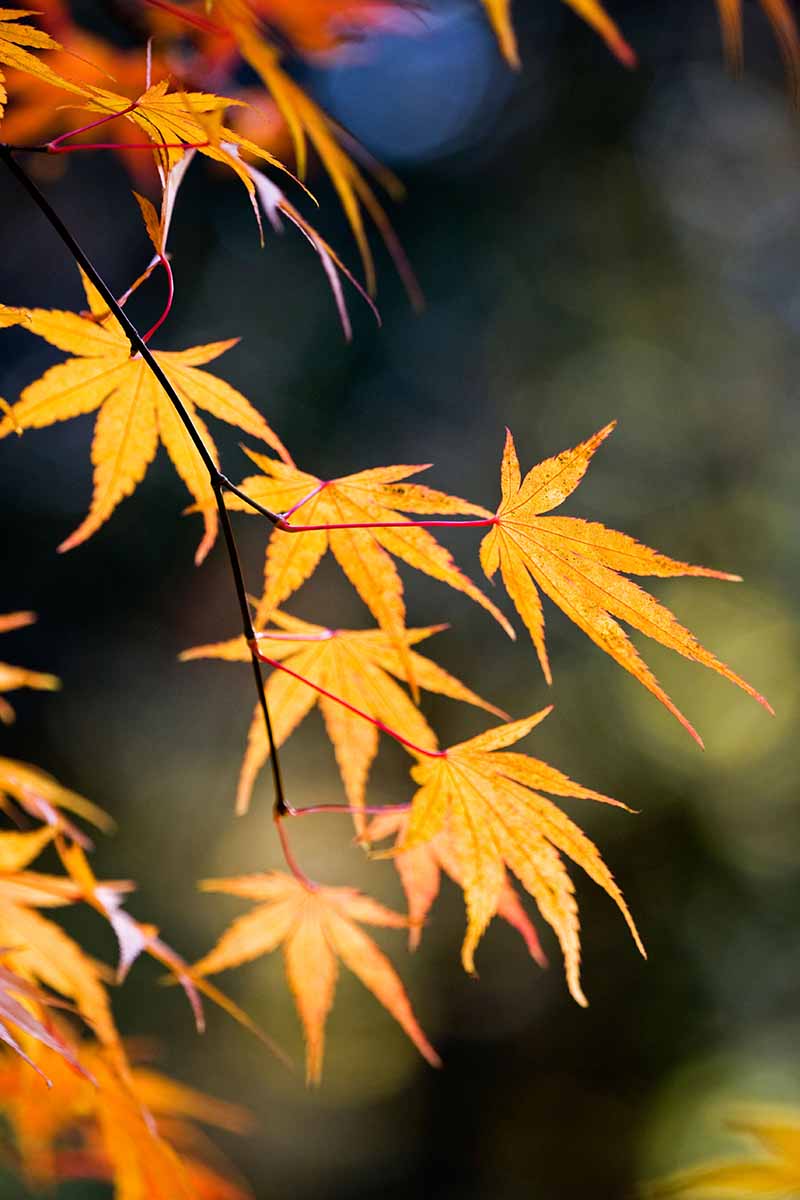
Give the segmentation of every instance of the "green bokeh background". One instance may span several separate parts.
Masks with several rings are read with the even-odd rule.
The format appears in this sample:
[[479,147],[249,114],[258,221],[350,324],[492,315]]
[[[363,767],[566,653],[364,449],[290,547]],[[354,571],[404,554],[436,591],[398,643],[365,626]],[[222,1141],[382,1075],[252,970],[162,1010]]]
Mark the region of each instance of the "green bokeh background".
[[[526,638],[513,647],[482,610],[427,579],[407,578],[410,623],[452,623],[429,647],[446,667],[516,716],[554,702],[557,710],[522,747],[638,810],[638,816],[568,800],[565,807],[599,844],[637,918],[650,958],[641,962],[614,907],[577,869],[588,1011],[569,1000],[554,939],[542,930],[552,967],[542,973],[512,930],[496,921],[478,951],[479,982],[463,976],[458,957],[464,919],[460,895],[446,883],[416,956],[406,955],[401,935],[380,933],[446,1066],[434,1073],[357,981],[343,975],[331,1019],[323,1089],[304,1091],[301,1067],[291,1074],[217,1011],[199,1039],[181,994],[157,987],[157,971],[140,963],[114,1001],[123,1031],[159,1038],[164,1069],[217,1095],[248,1103],[259,1120],[255,1138],[219,1138],[262,1197],[613,1200],[634,1194],[639,1181],[724,1148],[720,1119],[733,1099],[800,1102],[800,967],[797,769],[797,393],[800,309],[800,140],[774,47],[758,10],[748,13],[746,78],[725,75],[711,3],[615,7],[643,63],[626,73],[556,0],[535,14],[517,0],[525,72],[508,77],[476,12],[456,7],[481,55],[481,99],[457,143],[399,165],[410,196],[392,216],[428,299],[425,313],[413,315],[387,260],[380,259],[381,330],[354,299],[355,342],[344,343],[321,271],[298,236],[269,237],[261,252],[240,185],[195,164],[177,209],[172,248],[179,293],[161,348],[243,336],[218,368],[264,412],[302,466],[326,478],[386,462],[434,461],[428,482],[494,508],[504,424],[513,429],[524,468],[582,439],[614,417],[620,424],[565,511],[619,527],[676,557],[741,572],[742,585],[700,580],[656,582],[652,588],[701,639],[774,702],[774,720],[722,679],[647,644],[645,652],[669,692],[706,738],[705,755],[658,704],[549,605],[546,614],[555,685],[547,689]],[[40,625],[4,638],[2,657],[62,676],[60,696],[19,695],[17,726],[1,732],[0,752],[37,763],[112,812],[121,828],[95,851],[97,873],[139,881],[130,907],[190,959],[203,954],[242,904],[195,892],[196,879],[280,867],[265,775],[249,817],[234,819],[231,804],[253,697],[247,667],[176,661],[182,648],[236,633],[236,607],[221,546],[199,572],[191,563],[199,529],[162,451],[143,485],[90,543],[61,558],[54,551],[89,504],[89,419],[2,443],[3,609],[35,608]],[[46,190],[119,292],[141,268],[148,255],[123,169],[112,160],[79,155]],[[8,179],[1,185],[3,302],[79,306],[77,279],[58,242]],[[399,908],[402,896],[391,865],[368,862],[352,844],[346,817],[317,817],[291,830],[297,855],[315,878],[355,885]],[[302,1044],[277,955],[219,980],[302,1063]],[[341,784],[317,713],[286,745],[283,770],[295,804],[341,800]],[[289,609],[335,627],[371,623],[335,568],[327,563]],[[3,393],[10,401],[59,354],[16,330],[3,334]],[[372,776],[372,803],[410,798],[405,753],[384,744]],[[423,700],[443,744],[480,731],[484,718],[447,700]],[[314,177],[321,229],[353,264],[353,247],[324,180]],[[265,532],[256,519],[236,517],[252,591],[259,586]],[[68,925],[95,954],[113,958],[111,935],[91,915]],[[457,530],[442,539],[476,579],[478,537]],[[235,436],[213,423],[230,475],[248,473]],[[145,323],[161,301],[155,284],[132,311]],[[62,1196],[85,1200],[107,1192],[74,1184]],[[402,116],[408,92],[382,99]],[[9,1177],[0,1197],[27,1195]]]

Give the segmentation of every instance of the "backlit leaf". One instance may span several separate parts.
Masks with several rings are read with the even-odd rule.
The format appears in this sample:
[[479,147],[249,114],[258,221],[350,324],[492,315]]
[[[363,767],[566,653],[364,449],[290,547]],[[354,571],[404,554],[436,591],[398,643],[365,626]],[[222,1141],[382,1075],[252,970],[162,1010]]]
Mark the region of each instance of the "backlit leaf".
[[[304,679],[342,698],[418,745],[433,748],[436,739],[425,719],[392,677],[404,679],[404,662],[389,637],[380,630],[326,629],[276,610],[272,615],[276,636],[271,638],[268,630],[258,636],[261,650],[270,657],[285,664]],[[379,729],[301,682],[276,669],[266,684],[275,741],[280,747],[315,704],[319,705],[333,745],[350,806],[363,807],[367,777],[378,748]],[[478,706],[503,717],[502,711],[484,701],[454,677],[420,654],[408,651],[414,677],[421,688]],[[269,755],[261,707],[255,707],[237,793],[237,813],[248,809],[254,781]],[[220,643],[196,647],[180,655],[183,661],[208,657],[250,663],[250,651],[243,637]],[[409,646],[437,633],[441,627],[407,630]]]
[[212,951],[193,968],[197,974],[212,974],[260,957],[283,945],[287,976],[304,1030],[307,1048],[306,1069],[308,1083],[317,1084],[321,1078],[326,1020],[333,1001],[340,958],[390,1012],[431,1065],[439,1065],[439,1059],[417,1022],[401,982],[390,962],[360,928],[358,922],[399,929],[407,924],[406,918],[350,888],[319,887],[312,890],[287,874],[275,872],[267,874],[206,881],[200,885],[206,891],[224,892],[261,902],[229,927]]
[[[17,429],[39,428],[99,409],[93,439],[94,491],[88,516],[59,549],[68,550],[89,538],[143,479],[161,441],[202,513],[206,532],[195,557],[198,562],[204,558],[216,536],[217,517],[213,494],[198,454],[162,390],[142,358],[131,356],[130,345],[119,324],[107,310],[94,291],[87,286],[87,296],[94,315],[106,314],[100,322],[75,313],[37,309],[31,311],[28,330],[75,356],[53,367],[23,391],[20,400],[0,423],[0,438]],[[288,462],[288,452],[263,418],[235,388],[197,367],[213,360],[235,344],[235,339],[178,352],[156,352],[156,357],[192,418],[213,458],[217,451],[197,412],[198,407],[266,442]]]
[[[423,928],[433,903],[439,894],[442,870],[460,887],[464,888],[464,873],[446,823],[441,831],[430,840],[411,849],[399,851],[393,859],[407,899],[409,918],[409,948],[414,951],[420,944]],[[542,966],[548,965],[536,931],[524,910],[517,894],[507,878],[499,896],[496,912],[521,934],[532,957]],[[398,847],[403,847],[409,818],[405,812],[392,812],[376,816],[370,823],[363,840],[373,843],[394,835]]]
[[771,712],[769,704],[749,684],[711,654],[653,597],[624,574],[670,577],[689,575],[736,581],[739,577],[674,560],[622,533],[577,518],[545,516],[564,501],[580,483],[597,448],[615,428],[613,422],[585,442],[535,466],[522,480],[513,439],[508,432],[501,470],[501,500],[494,525],[480,546],[482,569],[490,580],[499,568],[504,583],[533,640],[546,680],[552,682],[544,637],[544,619],[537,586],[597,644],[652,692],[702,745],[698,734],[668,697],[621,627],[620,620],[687,658],[709,667],[739,686]]
[[[267,548],[264,592],[257,611],[257,623],[264,625],[273,612],[311,576],[328,548],[401,657],[405,679],[415,688],[413,665],[408,651],[403,586],[392,556],[469,596],[494,616],[511,637],[515,635],[504,615],[456,566],[449,552],[424,528],[403,524],[393,528],[327,529],[296,534],[274,529]],[[374,468],[327,482],[263,455],[247,452],[264,474],[247,478],[240,486],[258,502],[279,513],[299,505],[293,524],[318,526],[404,521],[403,514],[470,514],[482,517],[490,515],[480,506],[417,484],[400,482],[425,467],[403,465]],[[227,501],[232,508],[251,512],[245,502],[230,494]]]
[[573,885],[562,861],[562,854],[578,864],[618,905],[642,954],[644,950],[620,890],[593,843],[552,801],[539,794],[538,789],[552,794],[619,804],[606,796],[581,786],[544,762],[504,749],[530,732],[551,710],[547,709],[528,718],[500,726],[432,757],[420,755],[411,775],[420,786],[414,798],[404,840],[392,856],[413,850],[444,833],[460,873],[467,908],[468,926],[461,959],[467,972],[474,972],[474,950],[492,918],[498,911],[507,885],[506,865],[533,897],[543,917],[556,933],[564,956],[568,986],[577,1003],[586,1004],[579,977],[580,951],[579,923]]

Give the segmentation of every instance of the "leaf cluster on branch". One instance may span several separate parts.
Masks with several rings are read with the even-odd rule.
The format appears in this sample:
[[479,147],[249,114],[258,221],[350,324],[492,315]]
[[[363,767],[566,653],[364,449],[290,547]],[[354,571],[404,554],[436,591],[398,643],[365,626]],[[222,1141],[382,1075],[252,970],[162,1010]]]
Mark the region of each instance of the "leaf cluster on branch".
[[[5,815],[29,826],[0,833],[0,1074],[4,1083],[0,1106],[12,1129],[20,1173],[39,1185],[79,1177],[111,1180],[120,1199],[200,1197],[234,1200],[249,1193],[233,1171],[208,1157],[194,1120],[241,1130],[244,1116],[137,1065],[113,1022],[107,972],[43,911],[84,903],[110,924],[119,945],[119,982],[143,952],[159,961],[183,987],[201,1027],[203,993],[267,1042],[252,1020],[207,977],[281,948],[305,1036],[308,1082],[321,1079],[325,1032],[340,961],[363,982],[433,1066],[440,1062],[416,1018],[397,971],[362,925],[407,930],[410,949],[419,945],[444,872],[464,893],[467,927],[461,955],[464,969],[474,973],[476,948],[496,914],[516,927],[534,961],[547,963],[518,883],[559,942],[570,995],[583,1006],[579,911],[567,862],[577,864],[615,902],[640,952],[645,951],[623,895],[595,845],[555,801],[567,798],[627,807],[515,747],[551,710],[515,719],[414,648],[446,627],[408,625],[402,567],[420,572],[475,602],[512,640],[517,635],[508,613],[479,587],[438,537],[471,538],[486,579],[499,575],[550,685],[544,596],[660,701],[699,743],[700,737],[671,701],[628,637],[623,624],[723,676],[770,709],[754,688],[697,642],[661,602],[628,576],[739,578],[673,559],[597,522],[552,514],[575,490],[614,424],[522,473],[512,435],[507,431],[496,511],[410,479],[430,464],[370,466],[331,480],[299,467],[262,410],[207,366],[236,345],[236,337],[182,350],[150,349],[181,289],[167,245],[180,188],[197,156],[232,170],[243,184],[263,239],[262,212],[274,230],[288,219],[314,248],[329,281],[346,336],[352,334],[341,280],[346,279],[372,307],[376,280],[367,220],[382,236],[415,303],[421,294],[374,187],[398,197],[401,187],[293,79],[289,54],[332,53],[349,30],[381,24],[403,7],[389,0],[214,0],[203,5],[141,0],[135,18],[150,39],[140,52],[117,50],[75,26],[68,4],[50,0],[40,29],[25,10],[0,9],[0,114],[8,102],[0,158],[80,269],[84,297],[73,311],[0,305],[0,327],[19,327],[68,355],[3,406],[0,439],[96,412],[91,452],[93,491],[88,514],[58,549],[73,550],[94,535],[139,486],[162,443],[204,524],[196,564],[201,564],[222,532],[241,622],[239,635],[184,651],[183,658],[251,663],[257,699],[238,787],[237,812],[247,811],[258,773],[269,762],[275,791],[274,818],[288,870],[205,881],[200,887],[256,902],[193,967],[122,906],[131,884],[94,878],[83,820],[107,829],[105,814],[34,767],[2,758],[0,780]],[[117,297],[25,165],[37,158],[106,150],[119,153],[135,177],[134,199],[152,251],[140,275]],[[399,874],[409,911],[397,913],[352,888],[311,881],[294,855],[287,832],[293,818],[331,811],[352,815],[357,840],[375,861],[390,859]],[[297,807],[278,750],[318,704],[343,782],[344,802]],[[300,619],[285,608],[329,551],[376,625],[344,630]],[[356,241],[363,281],[282,190],[306,204],[309,152],[330,178]],[[484,710],[502,723],[444,749],[419,704],[429,692]],[[370,805],[369,776],[382,734],[408,751],[414,788],[388,806]],[[237,551],[234,523],[243,513],[266,527],[263,589],[252,603]],[[258,472],[232,483],[200,412],[233,426],[258,445],[243,448]],[[567,0],[629,67],[636,58],[609,15],[595,0]],[[126,316],[127,299],[155,278],[166,284],[166,302],[144,335]],[[508,0],[483,0],[505,58],[520,65]],[[765,5],[793,73],[798,67],[798,36],[784,0]],[[280,132],[266,139],[237,72],[246,63],[260,81],[258,104],[273,106]],[[0,690],[58,687],[54,676],[2,664]],[[721,5],[729,54],[740,56],[740,7]],[[59,874],[31,870],[39,854],[56,855]],[[0,617],[0,631],[31,623],[31,613]],[[204,90],[207,78],[231,85],[226,95]],[[76,128],[65,114],[77,109],[92,116]],[[55,1085],[42,1102],[37,1071]],[[14,714],[0,699],[0,719]]]

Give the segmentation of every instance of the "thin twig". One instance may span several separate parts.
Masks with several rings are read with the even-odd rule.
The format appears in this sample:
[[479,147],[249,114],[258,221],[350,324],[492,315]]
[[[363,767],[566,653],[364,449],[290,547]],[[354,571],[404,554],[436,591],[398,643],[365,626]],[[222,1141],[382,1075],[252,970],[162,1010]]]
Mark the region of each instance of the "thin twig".
[[222,480],[224,488],[268,520],[281,532],[292,533],[301,533],[321,531],[360,529],[403,528],[483,528],[498,525],[498,519],[496,515],[484,518],[461,520],[440,519],[424,520],[375,521],[340,523],[324,523],[311,525],[293,524],[287,518],[309,500],[323,490],[327,483],[321,483],[306,496],[285,513],[275,512],[255,500],[224,476]]
[[[101,296],[121,327],[131,346],[131,350],[142,358],[172,404],[208,473],[214,493],[235,587],[245,637],[250,645],[256,638],[244,579],[224,494],[228,483],[218,468],[190,414],[148,346],[90,260],[50,203],[14,156],[14,148],[0,142],[0,159],[28,194],[66,246],[75,262],[80,265]],[[257,654],[251,646],[251,656],[258,699],[263,716],[270,751],[275,797],[274,806],[277,819],[288,811],[261,670]]]

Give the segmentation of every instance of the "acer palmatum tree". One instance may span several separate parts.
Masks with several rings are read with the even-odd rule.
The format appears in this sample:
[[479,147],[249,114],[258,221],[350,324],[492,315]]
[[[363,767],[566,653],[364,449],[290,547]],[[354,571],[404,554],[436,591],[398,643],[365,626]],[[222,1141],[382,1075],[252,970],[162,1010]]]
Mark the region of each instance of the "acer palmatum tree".
[[[237,637],[184,651],[184,659],[214,657],[249,664],[257,697],[235,807],[247,811],[256,775],[269,762],[274,792],[274,820],[286,870],[202,881],[201,888],[256,901],[193,967],[122,906],[130,883],[97,880],[89,864],[86,822],[108,828],[105,814],[30,764],[0,760],[5,812],[22,827],[0,833],[0,1037],[5,1043],[3,1100],[19,1172],[38,1186],[81,1177],[112,1181],[119,1197],[239,1197],[247,1188],[187,1124],[193,1120],[242,1129],[243,1115],[140,1066],[113,1023],[105,970],[41,910],[84,903],[110,924],[119,944],[119,981],[143,952],[162,964],[184,988],[200,1029],[204,994],[270,1045],[270,1038],[207,977],[281,948],[307,1044],[307,1080],[321,1079],[326,1021],[342,961],[386,1007],[430,1064],[439,1064],[396,970],[362,926],[405,929],[410,947],[418,946],[444,871],[464,892],[467,923],[461,962],[473,974],[478,944],[495,914],[516,927],[535,961],[547,962],[519,886],[556,936],[572,997],[583,1006],[578,909],[567,860],[579,866],[616,903],[641,954],[645,950],[619,886],[592,841],[553,799],[568,797],[627,807],[516,748],[551,710],[515,718],[414,648],[443,627],[410,625],[399,563],[455,590],[482,608],[501,638],[516,639],[515,614],[530,636],[547,684],[553,677],[545,640],[546,605],[552,603],[665,706],[703,744],[632,644],[623,624],[734,682],[769,711],[764,697],[697,641],[666,607],[628,576],[739,578],[718,570],[678,561],[598,522],[551,514],[575,491],[613,424],[522,471],[511,432],[506,430],[496,511],[414,480],[430,464],[371,466],[332,480],[316,474],[311,446],[296,447],[302,470],[265,413],[227,381],[217,360],[237,344],[230,338],[175,351],[156,348],[180,288],[167,244],[189,165],[199,156],[233,172],[241,183],[262,240],[288,220],[321,260],[346,337],[352,335],[344,288],[353,288],[377,314],[370,223],[384,240],[414,304],[421,293],[375,188],[396,196],[400,185],[331,120],[288,71],[289,54],[331,52],[347,30],[383,23],[404,5],[337,0],[300,7],[267,0],[216,0],[202,5],[143,0],[135,12],[140,48],[121,50],[74,26],[69,4],[47,4],[41,26],[24,10],[0,9],[0,103],[8,105],[0,147],[7,185],[37,207],[65,273],[79,271],[83,297],[72,310],[16,305],[4,296],[0,325],[20,328],[66,355],[3,405],[0,439],[95,413],[91,457],[94,487],[88,514],[58,548],[73,551],[101,528],[141,483],[162,443],[203,525],[195,562],[200,566],[222,533],[240,625]],[[121,295],[113,294],[100,268],[103,246],[82,247],[30,169],[34,162],[89,152],[119,154],[135,178],[129,221],[142,221],[153,252]],[[312,879],[291,846],[291,822],[324,811],[352,817],[356,836],[376,865],[388,858],[399,873],[409,910],[404,915],[337,881]],[[304,804],[281,769],[279,749],[316,704],[322,714],[345,790],[342,803]],[[367,628],[344,629],[300,619],[285,608],[329,552],[375,622]],[[308,149],[331,180],[359,250],[363,283],[306,216]],[[501,723],[445,749],[418,705],[424,690],[482,709]],[[370,803],[369,773],[383,736],[408,752],[413,785],[391,805]],[[266,549],[262,585],[245,579],[235,535],[243,515],[262,524]],[[243,478],[220,457],[204,418],[208,416],[241,430],[255,472]],[[599,3],[573,5],[628,67],[636,56]],[[441,530],[459,530],[458,556],[501,580],[512,606],[495,603],[439,540]],[[520,66],[508,0],[484,0],[507,63]],[[795,77],[799,43],[788,7],[765,5]],[[58,687],[53,675],[1,665],[0,690]],[[164,297],[143,332],[126,315],[129,298],[145,286]],[[736,61],[741,43],[739,6],[722,7],[726,45]],[[47,875],[29,868],[54,849],[61,872]],[[271,105],[280,132],[267,141],[258,117]],[[35,1131],[30,1110],[40,1075],[55,1085],[37,1105]],[[32,614],[16,613],[0,620],[2,630],[28,624]],[[258,88],[239,86],[243,64],[259,81]],[[2,699],[0,717],[9,722],[14,710]]]

